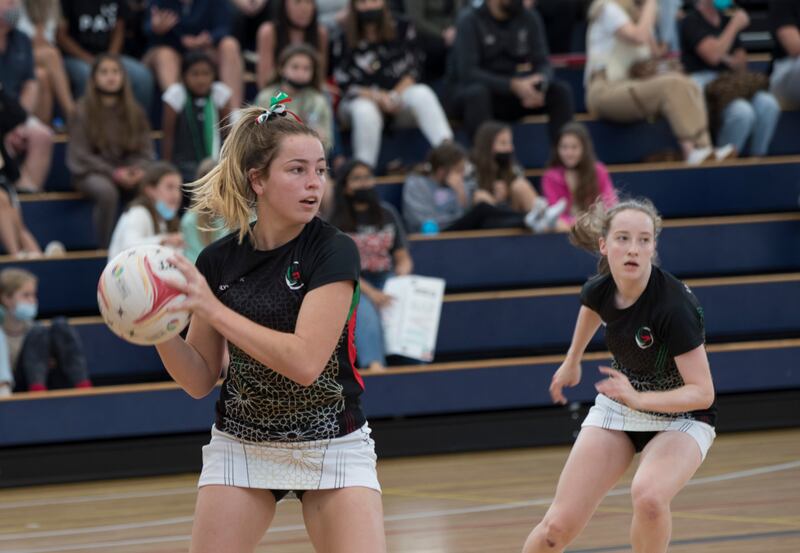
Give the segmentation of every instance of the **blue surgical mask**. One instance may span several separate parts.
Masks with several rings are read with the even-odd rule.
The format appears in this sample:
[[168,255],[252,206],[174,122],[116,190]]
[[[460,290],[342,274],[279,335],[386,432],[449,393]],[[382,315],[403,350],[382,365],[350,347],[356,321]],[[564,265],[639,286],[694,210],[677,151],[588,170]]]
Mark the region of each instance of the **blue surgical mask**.
[[35,302],[18,302],[14,309],[14,316],[17,320],[24,321],[33,321],[36,317],[38,313],[38,304]]
[[170,221],[174,218],[176,214],[176,210],[169,207],[166,203],[161,200],[158,200],[155,205],[155,208],[159,215],[166,221]]
[[723,11],[727,10],[733,5],[733,1],[731,0],[714,0],[714,5],[717,10]]

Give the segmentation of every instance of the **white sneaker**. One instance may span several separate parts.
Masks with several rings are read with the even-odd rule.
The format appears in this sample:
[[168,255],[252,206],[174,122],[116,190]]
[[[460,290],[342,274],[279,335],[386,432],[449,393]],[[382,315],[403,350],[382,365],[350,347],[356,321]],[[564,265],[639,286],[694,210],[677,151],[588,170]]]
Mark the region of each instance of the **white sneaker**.
[[44,250],[44,256],[49,257],[53,257],[62,256],[66,253],[66,249],[63,243],[59,241],[50,241],[46,246]]
[[723,161],[729,159],[737,157],[738,153],[734,145],[732,144],[728,144],[724,146],[719,147],[714,150],[714,156],[717,161]]
[[715,153],[711,147],[705,147],[701,148],[696,148],[691,151],[685,160],[688,165],[696,166],[701,164],[709,160]]
[[526,216],[526,225],[535,233],[539,233],[554,230],[559,217],[566,210],[567,202],[565,198],[558,199],[558,201],[542,210],[541,215],[529,222],[528,219],[533,211]]
[[525,215],[524,222],[525,226],[532,230],[539,219],[543,216],[548,204],[542,197],[537,197],[530,211]]

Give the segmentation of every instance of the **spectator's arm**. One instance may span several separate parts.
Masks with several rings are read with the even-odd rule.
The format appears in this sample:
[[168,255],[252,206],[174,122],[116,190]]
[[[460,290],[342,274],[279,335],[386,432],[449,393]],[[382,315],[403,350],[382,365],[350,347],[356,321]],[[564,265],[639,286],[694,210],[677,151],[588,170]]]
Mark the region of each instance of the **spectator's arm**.
[[[551,205],[563,198],[568,202],[572,199],[567,184],[560,171],[554,169],[550,169],[543,174],[541,184],[543,193],[547,202]],[[566,209],[559,218],[561,220],[570,225],[574,222],[574,218]]]
[[399,248],[393,252],[394,270],[398,276],[402,276],[411,274],[413,270],[413,261],[408,249],[409,248]]
[[73,175],[82,176],[92,173],[99,173],[112,178],[115,167],[104,158],[96,153],[89,142],[86,126],[87,122],[81,108],[71,118],[68,126],[70,139],[67,145],[67,152],[66,161],[67,167]]
[[162,106],[163,110],[162,121],[162,131],[161,154],[162,159],[168,161],[172,161],[175,133],[175,129],[177,118],[177,114],[172,107],[165,103]]
[[794,25],[787,25],[778,28],[775,34],[776,38],[790,57],[800,57],[800,29]]
[[534,73],[544,76],[548,81],[553,79],[553,71],[549,61],[549,51],[546,39],[546,30],[540,16],[537,11],[531,11],[533,16],[531,25],[528,32],[529,47],[531,52],[531,62],[534,69]]
[[641,45],[649,43],[653,35],[653,31],[657,15],[657,5],[655,0],[645,0],[639,19],[636,23],[631,21],[621,26],[615,33],[617,37],[632,43]]
[[501,94],[507,94],[511,92],[511,77],[498,74],[480,68],[480,49],[479,38],[472,20],[476,16],[472,11],[468,11],[459,18],[454,49],[457,53],[457,74],[459,83],[471,83],[478,82],[486,85],[494,92]]
[[324,82],[327,79],[329,67],[328,68],[329,60],[329,34],[327,28],[323,25],[318,25],[319,41],[319,46],[318,50],[320,58],[320,74]]
[[81,47],[70,35],[68,29],[68,23],[62,20],[59,24],[57,29],[56,40],[57,44],[62,51],[68,56],[74,57],[90,63],[93,61],[93,56],[86,50]]
[[123,18],[117,18],[116,23],[111,33],[108,50],[109,54],[120,55],[122,52],[125,35],[125,24]]
[[20,92],[19,102],[28,114],[33,113],[38,99],[39,90],[37,81],[33,79],[29,79],[23,82]]
[[732,48],[736,45],[737,34],[748,25],[749,20],[745,12],[739,9],[729,21],[722,33],[718,36],[705,36],[701,40],[694,42],[694,49],[698,56],[708,65],[712,67],[716,67],[725,60]]
[[119,238],[119,252],[135,246],[150,244],[160,244],[165,237],[163,234],[154,234],[153,222],[149,213],[146,209],[141,206],[137,206],[128,210],[126,217],[118,222],[118,228],[115,233]]

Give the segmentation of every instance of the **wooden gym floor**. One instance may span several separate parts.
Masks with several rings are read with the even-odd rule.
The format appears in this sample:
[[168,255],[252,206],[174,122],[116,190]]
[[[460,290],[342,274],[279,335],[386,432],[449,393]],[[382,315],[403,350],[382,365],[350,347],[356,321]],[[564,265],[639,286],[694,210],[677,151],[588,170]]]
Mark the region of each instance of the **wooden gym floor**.
[[[379,463],[390,553],[485,553],[518,552],[529,530],[544,514],[569,448],[555,447],[386,460]],[[111,551],[118,553],[169,553],[187,551],[195,496],[196,474],[176,476],[0,490],[0,551],[7,553],[88,552]],[[671,553],[800,553],[800,429],[721,435],[697,475],[673,503],[674,524]],[[590,524],[568,551],[572,553],[612,553],[628,551],[628,530],[631,514],[628,490],[631,470],[601,506]],[[303,529],[298,502],[293,500],[281,503],[272,528],[259,547],[258,552],[293,553],[312,551]]]

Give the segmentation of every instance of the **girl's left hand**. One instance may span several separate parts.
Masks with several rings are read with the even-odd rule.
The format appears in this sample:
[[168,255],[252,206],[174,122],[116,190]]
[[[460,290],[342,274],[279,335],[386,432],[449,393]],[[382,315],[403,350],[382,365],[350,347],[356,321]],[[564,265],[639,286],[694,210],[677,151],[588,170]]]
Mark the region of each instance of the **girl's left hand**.
[[208,319],[214,308],[219,305],[219,301],[211,290],[205,278],[194,265],[189,262],[184,256],[179,254],[169,258],[169,262],[173,264],[182,274],[186,280],[185,284],[170,280],[168,284],[186,296],[184,301],[169,310],[173,311],[180,311],[187,310],[204,319]]
[[600,366],[599,371],[607,376],[607,378],[596,383],[595,387],[597,391],[618,402],[622,403],[632,409],[636,409],[638,393],[633,387],[627,377],[621,372],[606,366]]

